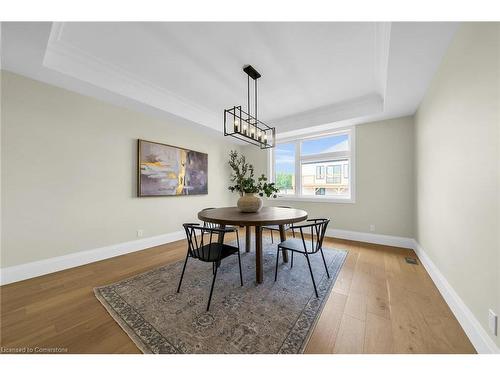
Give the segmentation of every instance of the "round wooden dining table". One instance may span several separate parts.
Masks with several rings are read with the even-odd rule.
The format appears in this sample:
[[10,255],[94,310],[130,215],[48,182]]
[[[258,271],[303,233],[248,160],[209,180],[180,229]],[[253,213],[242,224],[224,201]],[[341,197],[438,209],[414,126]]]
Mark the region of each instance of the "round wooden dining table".
[[[251,240],[251,227],[255,227],[256,283],[262,283],[263,279],[262,254],[262,227],[269,225],[278,225],[280,234],[281,241],[286,241],[285,225],[302,221],[307,219],[307,212],[299,209],[278,207],[263,207],[259,212],[253,213],[241,213],[237,207],[225,207],[221,208],[215,208],[203,210],[198,213],[198,217],[201,221],[219,224],[223,228],[227,225],[246,227],[246,237],[245,248],[246,252],[250,252]],[[283,249],[283,261],[288,263],[288,253]],[[223,242],[223,234],[219,238],[219,242]]]

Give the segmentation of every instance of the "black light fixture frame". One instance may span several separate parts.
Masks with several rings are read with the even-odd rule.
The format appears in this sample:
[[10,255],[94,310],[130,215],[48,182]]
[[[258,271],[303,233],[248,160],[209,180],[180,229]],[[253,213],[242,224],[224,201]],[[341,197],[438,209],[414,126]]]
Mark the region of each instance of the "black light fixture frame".
[[[261,77],[260,73],[255,70],[251,65],[247,65],[242,69],[247,75],[247,112],[243,110],[241,106],[235,106],[229,109],[224,109],[224,136],[232,136],[248,143],[256,145],[263,149],[273,148],[275,145],[276,135],[275,128],[269,126],[257,118],[257,79]],[[254,115],[250,115],[250,78],[254,79],[254,90],[255,96]]]

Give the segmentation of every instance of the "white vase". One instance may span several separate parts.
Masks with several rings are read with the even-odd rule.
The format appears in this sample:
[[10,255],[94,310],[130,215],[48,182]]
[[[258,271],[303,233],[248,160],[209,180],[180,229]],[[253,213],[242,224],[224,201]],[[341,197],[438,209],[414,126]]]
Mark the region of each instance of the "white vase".
[[258,196],[257,196],[253,193],[244,193],[244,195],[238,199],[237,204],[237,206],[241,212],[249,213],[253,213],[257,212],[262,208],[263,204],[263,200]]

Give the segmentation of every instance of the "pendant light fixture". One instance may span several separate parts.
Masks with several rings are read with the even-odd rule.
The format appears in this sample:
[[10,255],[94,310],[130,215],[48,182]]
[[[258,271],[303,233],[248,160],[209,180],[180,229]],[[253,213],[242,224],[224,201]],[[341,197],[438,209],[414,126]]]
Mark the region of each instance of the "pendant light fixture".
[[[257,104],[257,80],[262,75],[254,69],[251,65],[247,65],[242,69],[247,75],[247,111],[243,111],[242,106],[235,106],[229,109],[224,109],[224,136],[232,136],[248,143],[256,145],[263,149],[271,148],[275,146],[275,140],[276,136],[274,127],[270,127],[258,119]],[[250,79],[254,80],[254,98],[253,115],[250,114],[251,110]]]

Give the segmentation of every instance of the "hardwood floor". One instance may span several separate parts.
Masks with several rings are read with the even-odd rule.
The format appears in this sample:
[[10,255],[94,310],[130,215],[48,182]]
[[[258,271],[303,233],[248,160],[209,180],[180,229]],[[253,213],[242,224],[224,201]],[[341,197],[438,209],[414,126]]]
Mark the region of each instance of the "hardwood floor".
[[[417,256],[410,250],[327,238],[325,246],[348,249],[348,256],[305,350],[306,353],[476,353],[473,347],[422,265],[410,265],[405,262],[404,256]],[[1,347],[64,347],[71,353],[140,353],[138,349],[104,309],[94,296],[92,287],[108,284],[165,264],[183,259],[186,251],[185,241],[178,241],[173,243],[8,285],[0,288],[1,308],[0,343]]]

